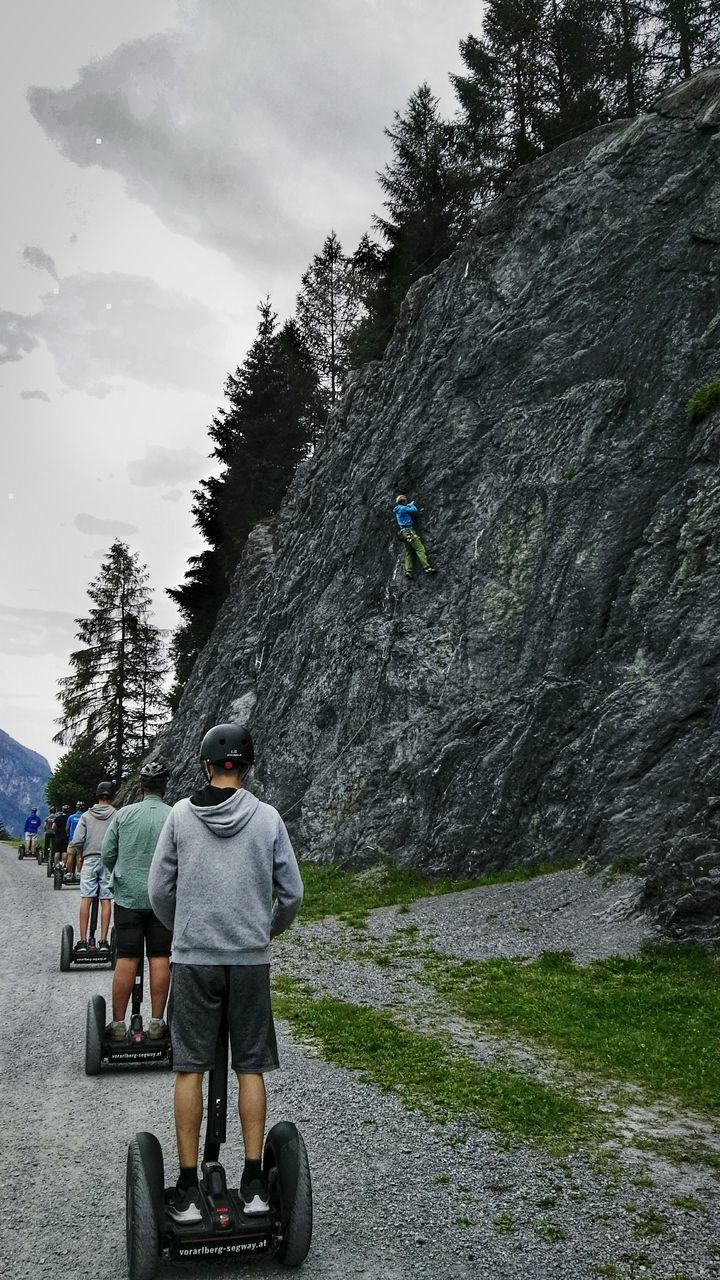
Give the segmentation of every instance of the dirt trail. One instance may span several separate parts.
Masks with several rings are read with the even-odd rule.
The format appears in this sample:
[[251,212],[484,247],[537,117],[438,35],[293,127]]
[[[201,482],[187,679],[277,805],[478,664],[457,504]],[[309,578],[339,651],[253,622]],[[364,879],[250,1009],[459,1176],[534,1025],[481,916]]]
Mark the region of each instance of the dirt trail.
[[[645,1189],[604,1177],[584,1155],[560,1162],[530,1148],[502,1149],[491,1134],[454,1125],[438,1128],[348,1072],[322,1061],[293,1044],[279,1024],[282,1070],[268,1080],[272,1120],[287,1116],[299,1122],[308,1145],[315,1192],[316,1221],[312,1252],[301,1273],[313,1280],[415,1280],[426,1277],[460,1280],[486,1276],[501,1280],[591,1280],[597,1274],[648,1280],[719,1275],[720,1270],[708,1253],[711,1207],[717,1188],[710,1174],[693,1188],[701,1207],[694,1213],[668,1206],[673,1186]],[[115,1073],[88,1080],[83,1071],[86,1002],[95,990],[109,997],[110,971],[59,971],[60,931],[65,922],[77,923],[78,893],[53,891],[43,869],[0,845],[0,935],[3,940],[0,991],[5,1191],[0,1208],[0,1275],[5,1280],[114,1280],[125,1275],[124,1212],[124,1163],[128,1138],[143,1127],[158,1134],[166,1153],[168,1181],[176,1174],[169,1072]],[[275,1263],[186,1265],[163,1263],[157,1275],[225,1280],[242,1272],[271,1277],[289,1274]],[[659,1195],[668,1221],[661,1237],[638,1238],[637,1214],[657,1206]],[[231,1118],[226,1163],[231,1182],[239,1177],[241,1159],[238,1129]],[[597,1273],[597,1267],[613,1264],[618,1270]]]

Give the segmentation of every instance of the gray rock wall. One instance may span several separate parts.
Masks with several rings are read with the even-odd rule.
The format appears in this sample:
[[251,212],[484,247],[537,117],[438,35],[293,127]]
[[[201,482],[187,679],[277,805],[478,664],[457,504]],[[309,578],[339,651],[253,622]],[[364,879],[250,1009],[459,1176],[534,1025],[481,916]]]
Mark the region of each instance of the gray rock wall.
[[[173,760],[172,797],[188,792],[197,775],[195,754],[204,729],[220,718],[249,720],[259,748],[256,787],[281,809],[305,857],[362,863],[387,852],[399,863],[463,872],[547,859],[651,857],[648,896],[684,930],[717,910],[716,871],[705,862],[720,845],[720,724],[717,707],[720,654],[719,479],[720,413],[693,424],[683,408],[697,387],[720,378],[720,74],[717,68],[666,96],[649,116],[595,130],[518,173],[508,192],[488,209],[459,253],[411,290],[388,353],[354,378],[314,459],[303,466],[275,525],[255,529],[215,632],[197,664],[162,752]],[[405,580],[390,511],[397,491],[414,494],[422,508],[421,529],[438,575]]]

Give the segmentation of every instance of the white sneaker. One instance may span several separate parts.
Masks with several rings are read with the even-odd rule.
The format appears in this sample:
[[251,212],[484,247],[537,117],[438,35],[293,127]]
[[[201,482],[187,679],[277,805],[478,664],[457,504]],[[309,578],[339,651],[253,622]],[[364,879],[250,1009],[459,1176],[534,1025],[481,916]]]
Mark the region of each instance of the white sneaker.
[[202,1220],[198,1187],[193,1187],[182,1190],[176,1187],[169,1196],[166,1207],[168,1215],[175,1221],[181,1223],[194,1223]]

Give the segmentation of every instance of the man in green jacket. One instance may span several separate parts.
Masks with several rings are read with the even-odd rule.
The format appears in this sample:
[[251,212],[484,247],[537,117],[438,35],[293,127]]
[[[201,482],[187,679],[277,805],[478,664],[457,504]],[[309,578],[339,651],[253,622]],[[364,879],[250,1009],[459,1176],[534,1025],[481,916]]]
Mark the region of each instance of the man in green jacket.
[[161,1039],[168,1033],[163,1018],[169,990],[172,935],[152,911],[148,894],[148,874],[159,835],[172,809],[161,799],[167,780],[167,768],[159,761],[154,761],[141,767],[140,776],[143,798],[141,802],[123,807],[115,816],[103,840],[101,854],[104,865],[113,873],[114,915],[117,955],[112,988],[112,1021],[109,1035],[120,1042],[127,1036],[125,1017],[139,962],[147,951],[150,976],[151,1018],[148,1028],[149,1039]]

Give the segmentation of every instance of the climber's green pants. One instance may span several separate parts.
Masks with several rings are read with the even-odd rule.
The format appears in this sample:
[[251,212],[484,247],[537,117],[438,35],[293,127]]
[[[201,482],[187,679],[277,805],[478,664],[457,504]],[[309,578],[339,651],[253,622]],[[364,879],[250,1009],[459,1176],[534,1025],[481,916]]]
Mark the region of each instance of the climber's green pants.
[[428,568],[429,564],[426,552],[423,544],[417,532],[413,529],[401,530],[400,535],[405,544],[404,565],[404,570],[407,575],[412,575],[414,566],[413,551],[424,570]]

